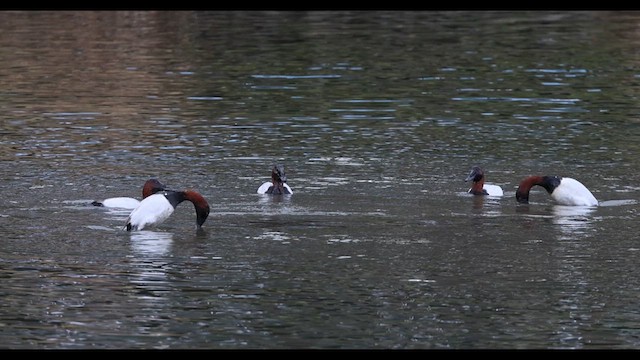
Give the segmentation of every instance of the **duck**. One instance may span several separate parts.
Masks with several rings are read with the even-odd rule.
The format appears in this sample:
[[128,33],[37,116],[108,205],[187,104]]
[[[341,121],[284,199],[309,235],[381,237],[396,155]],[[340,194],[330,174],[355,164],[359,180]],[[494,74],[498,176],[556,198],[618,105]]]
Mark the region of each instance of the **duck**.
[[194,206],[196,213],[196,221],[197,229],[200,229],[210,213],[210,207],[207,201],[201,194],[194,190],[189,189],[182,191],[165,190],[149,196],[142,200],[138,206],[132,211],[127,219],[125,227],[127,231],[143,230],[145,228],[159,225],[169,218],[179,204],[185,201],[190,201]]
[[[108,198],[101,201],[93,201],[91,204],[95,206],[110,208],[126,209],[131,210],[136,208],[140,203],[140,201],[134,198],[128,197],[116,197],[112,198]],[[144,199],[153,194],[166,189],[166,186],[156,179],[151,179],[147,180],[143,186],[142,193],[142,198]]]
[[472,186],[467,192],[474,195],[503,196],[503,191],[501,187],[497,185],[485,184],[484,173],[483,169],[478,166],[474,166],[469,174],[465,179],[465,182],[472,181]]
[[598,206],[598,201],[586,186],[579,181],[570,177],[552,176],[528,176],[521,181],[516,192],[516,198],[519,203],[527,204],[529,201],[529,193],[531,188],[536,185],[543,187],[558,204],[570,206]]
[[280,164],[275,164],[272,169],[272,175],[271,173],[272,182],[265,182],[258,188],[257,193],[260,194],[269,194],[276,195],[289,194],[293,194],[291,187],[287,183],[287,179],[286,174],[284,169],[284,165]]

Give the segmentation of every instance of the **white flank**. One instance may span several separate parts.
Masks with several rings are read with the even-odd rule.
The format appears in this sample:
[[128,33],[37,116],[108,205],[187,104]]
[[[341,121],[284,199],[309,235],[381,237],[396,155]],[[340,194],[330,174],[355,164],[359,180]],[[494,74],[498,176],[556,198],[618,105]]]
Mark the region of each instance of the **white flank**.
[[131,224],[133,230],[141,230],[148,226],[154,226],[163,222],[174,212],[174,208],[162,193],[157,193],[146,198],[140,202],[139,206],[134,209],[129,216],[127,223]]
[[257,193],[260,194],[265,194],[269,188],[272,184],[271,182],[265,182],[258,188]]
[[483,189],[487,192],[489,196],[503,196],[503,191],[501,187],[497,185],[485,184],[483,185]]
[[[265,182],[258,188],[257,193],[260,194],[265,194],[272,185],[272,182]],[[285,183],[283,185],[292,195],[293,193],[293,192],[289,185]]]
[[598,202],[591,192],[580,182],[572,178],[563,177],[560,184],[552,193],[551,197],[560,204],[572,206],[597,206]]
[[140,201],[136,199],[128,197],[117,197],[105,199],[102,203],[104,207],[112,208],[129,209],[135,209],[140,203]]

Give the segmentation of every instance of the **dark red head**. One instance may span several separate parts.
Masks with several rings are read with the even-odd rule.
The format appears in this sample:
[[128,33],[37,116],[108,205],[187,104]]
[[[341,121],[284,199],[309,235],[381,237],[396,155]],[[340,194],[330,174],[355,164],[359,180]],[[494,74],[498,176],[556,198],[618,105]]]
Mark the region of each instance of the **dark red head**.
[[280,164],[276,164],[272,169],[272,186],[267,193],[274,194],[285,194],[289,192],[284,188],[284,185],[287,181],[287,177],[284,169],[284,165]]
[[484,173],[482,169],[478,166],[474,166],[469,174],[465,179],[465,182],[470,181],[474,182],[469,192],[475,195],[487,195],[486,191],[483,189],[484,183]]
[[160,191],[162,191],[166,189],[165,185],[160,182],[156,179],[150,179],[145,182],[145,183],[143,187],[142,194],[143,199]]
[[477,182],[484,181],[484,174],[483,170],[479,167],[478,166],[474,166],[469,174],[465,180],[465,182],[470,181]]
[[286,174],[284,169],[284,165],[280,164],[276,164],[272,169],[272,181],[274,185],[274,186],[280,183],[286,183],[287,179]]

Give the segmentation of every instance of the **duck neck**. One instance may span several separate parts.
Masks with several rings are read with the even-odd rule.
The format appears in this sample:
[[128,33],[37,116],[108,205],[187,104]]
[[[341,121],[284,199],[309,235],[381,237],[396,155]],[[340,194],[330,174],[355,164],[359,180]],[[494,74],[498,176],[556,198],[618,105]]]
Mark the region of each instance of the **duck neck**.
[[168,190],[164,192],[164,195],[173,207],[174,209],[181,203],[186,200],[185,192],[183,191],[176,191]]
[[183,192],[184,196],[184,199],[189,201],[193,203],[196,213],[197,221],[197,225],[199,229],[207,218],[210,212],[210,207],[208,203],[201,194],[195,191],[191,190],[187,190]]
[[557,176],[531,176],[522,180],[516,192],[516,198],[518,202],[523,203],[528,203],[529,199],[529,194],[532,187],[536,185],[543,187],[550,194],[554,191],[556,187],[560,184],[561,178]]
[[283,194],[285,193],[284,188],[284,183],[281,181],[273,179],[272,186],[269,193],[274,194]]
[[207,218],[210,212],[210,207],[208,203],[204,198],[204,197],[195,191],[191,190],[181,191],[176,191],[166,190],[164,194],[167,199],[174,208],[174,209],[181,203],[186,200],[192,202],[194,206],[196,212],[197,222],[197,226],[200,228]]
[[474,181],[470,190],[469,189],[469,193],[476,195],[486,195],[487,193],[484,189],[484,179],[482,178],[478,181]]

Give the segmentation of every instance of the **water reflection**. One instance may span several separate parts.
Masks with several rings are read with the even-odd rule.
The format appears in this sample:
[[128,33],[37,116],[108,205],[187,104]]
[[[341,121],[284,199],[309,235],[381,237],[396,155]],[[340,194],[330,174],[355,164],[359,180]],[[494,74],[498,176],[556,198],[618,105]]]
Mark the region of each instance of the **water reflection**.
[[122,224],[121,228],[124,228],[128,218],[132,211],[131,209],[108,208],[104,208],[105,210],[105,218],[109,220],[113,220],[114,221],[119,222]]
[[558,241],[553,243],[554,245],[552,254],[557,261],[557,273],[554,279],[562,286],[558,286],[558,297],[554,308],[557,313],[567,317],[559,321],[553,335],[557,342],[565,347],[578,348],[582,347],[585,335],[582,325],[590,320],[591,314],[589,292],[592,286],[592,279],[590,275],[585,269],[588,262],[594,256],[590,249],[592,245],[587,235],[593,230],[594,219],[593,214],[598,207],[554,205],[552,209],[552,223],[559,228]]
[[503,214],[500,208],[500,202],[502,199],[501,197],[487,196],[481,196],[471,195],[465,192],[465,195],[473,198],[472,201],[474,212],[481,214],[484,216],[499,216]]
[[282,203],[286,204],[290,203],[291,197],[291,195],[259,195],[259,204],[263,205],[278,204]]
[[136,286],[138,299],[154,304],[165,302],[165,293],[170,290],[170,284],[167,278],[167,273],[171,267],[170,256],[173,243],[173,234],[167,232],[145,231],[131,232],[131,240],[132,258],[130,262],[132,271],[131,283]]
[[258,203],[261,207],[260,212],[265,215],[288,214],[292,214],[296,212],[294,207],[291,203],[291,199],[292,195],[259,195]]
[[564,236],[561,238],[570,238],[573,236],[583,234],[592,228],[594,220],[592,214],[597,208],[593,207],[573,206],[555,205],[552,210],[553,214],[553,223],[560,226],[559,227]]
[[146,258],[153,257],[161,257],[166,255],[170,252],[173,241],[173,233],[152,231],[143,231],[131,232],[131,245],[134,253]]

